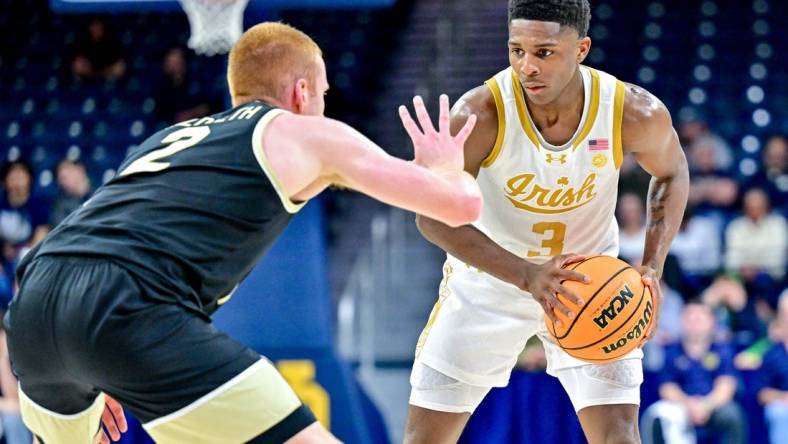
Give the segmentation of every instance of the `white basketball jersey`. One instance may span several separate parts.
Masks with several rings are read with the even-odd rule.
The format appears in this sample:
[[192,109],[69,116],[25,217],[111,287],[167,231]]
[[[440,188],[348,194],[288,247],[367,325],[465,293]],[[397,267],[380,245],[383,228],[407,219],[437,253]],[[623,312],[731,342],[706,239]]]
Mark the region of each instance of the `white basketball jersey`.
[[532,121],[525,102],[523,89],[512,68],[505,69],[486,82],[495,97],[499,123],[498,135],[493,151],[483,163],[477,178],[484,197],[484,203],[480,218],[474,225],[496,242],[513,253],[534,262],[541,263],[556,255],[564,253],[618,255],[618,228],[614,213],[617,199],[618,171],[622,158],[621,131],[625,85],[608,74],[581,65],[585,96],[583,115],[574,136],[562,147],[552,146],[542,138]]

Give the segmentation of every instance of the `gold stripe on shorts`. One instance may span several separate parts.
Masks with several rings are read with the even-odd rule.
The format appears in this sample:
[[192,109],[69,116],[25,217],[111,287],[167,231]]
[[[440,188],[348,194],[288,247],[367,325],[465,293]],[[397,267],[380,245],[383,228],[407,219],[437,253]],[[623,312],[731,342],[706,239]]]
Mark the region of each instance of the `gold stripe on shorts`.
[[216,389],[189,405],[171,414],[144,424],[145,429],[158,444],[178,443],[201,444],[226,443],[241,443],[246,442],[270,429],[297,409],[302,404],[297,396],[270,362],[266,359],[262,359]]
[[20,411],[24,423],[31,432],[41,438],[46,444],[53,443],[91,444],[99,429],[100,421],[104,408],[104,394],[98,396],[94,402],[88,409],[76,414],[66,415],[53,412],[37,404],[26,395],[20,387],[19,392]]

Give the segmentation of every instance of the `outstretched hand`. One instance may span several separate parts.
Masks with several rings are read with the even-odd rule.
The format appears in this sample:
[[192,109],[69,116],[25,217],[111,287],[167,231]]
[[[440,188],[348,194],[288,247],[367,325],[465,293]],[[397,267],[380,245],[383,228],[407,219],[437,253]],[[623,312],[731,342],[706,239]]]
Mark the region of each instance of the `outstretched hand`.
[[440,95],[440,109],[438,130],[435,129],[421,97],[416,95],[413,100],[414,107],[419,126],[413,119],[405,106],[400,106],[399,113],[403,125],[413,143],[415,154],[414,163],[433,170],[442,170],[455,172],[464,171],[464,145],[471,133],[476,123],[476,115],[471,115],[456,136],[452,136],[450,132],[450,112],[448,95]]

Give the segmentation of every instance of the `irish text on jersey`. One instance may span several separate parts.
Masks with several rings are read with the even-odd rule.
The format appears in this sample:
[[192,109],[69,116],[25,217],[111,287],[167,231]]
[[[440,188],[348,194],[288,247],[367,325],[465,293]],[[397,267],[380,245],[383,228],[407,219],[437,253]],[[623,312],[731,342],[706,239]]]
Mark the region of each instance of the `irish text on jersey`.
[[579,187],[573,186],[567,177],[562,177],[557,180],[555,186],[546,186],[536,183],[536,174],[526,173],[511,178],[507,182],[505,191],[508,199],[516,208],[534,213],[553,214],[568,212],[587,204],[596,197],[595,186],[597,177],[595,173],[590,173]]

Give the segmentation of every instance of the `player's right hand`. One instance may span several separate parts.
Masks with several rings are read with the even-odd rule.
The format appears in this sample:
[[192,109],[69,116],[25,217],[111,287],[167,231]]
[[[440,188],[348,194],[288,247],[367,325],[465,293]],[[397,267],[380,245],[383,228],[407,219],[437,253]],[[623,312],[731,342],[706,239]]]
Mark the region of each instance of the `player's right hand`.
[[405,106],[400,106],[399,113],[403,126],[413,142],[415,154],[414,163],[438,171],[459,172],[464,170],[464,145],[476,124],[476,115],[471,115],[456,136],[452,136],[450,130],[450,115],[448,95],[440,95],[439,128],[436,132],[421,96],[416,96],[413,100],[414,107],[421,130],[413,119]]
[[563,285],[563,281],[570,280],[582,282],[586,284],[590,283],[590,278],[581,273],[563,268],[568,265],[582,261],[587,257],[574,254],[563,254],[552,258],[543,264],[531,264],[525,268],[525,284],[523,290],[530,292],[535,300],[540,303],[546,314],[557,327],[563,325],[554,312],[562,312],[568,319],[573,319],[577,314],[558,299],[557,294],[559,293],[578,306],[582,306],[584,302],[580,297]]

